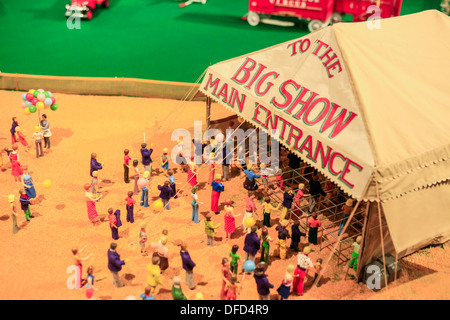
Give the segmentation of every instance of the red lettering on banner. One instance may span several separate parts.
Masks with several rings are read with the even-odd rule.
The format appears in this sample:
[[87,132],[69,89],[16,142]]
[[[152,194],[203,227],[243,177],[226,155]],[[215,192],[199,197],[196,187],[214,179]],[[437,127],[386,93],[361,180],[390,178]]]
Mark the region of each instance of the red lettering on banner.
[[267,86],[265,90],[262,93],[260,89],[261,87],[261,86],[267,78],[271,76],[275,76],[275,80],[279,75],[279,73],[274,72],[270,72],[266,74],[259,79],[257,84],[255,88],[255,91],[257,95],[262,96],[266,94],[274,84],[271,82],[267,82]]
[[[243,64],[238,70],[232,78],[237,83],[242,85],[247,82],[251,75],[251,71],[255,68],[256,64],[256,61],[252,59],[247,57],[245,62]],[[240,72],[244,72],[242,79],[238,79],[238,76],[242,73]],[[251,63],[251,66],[247,67],[247,63]]]
[[338,152],[334,152],[331,156],[328,168],[329,170],[333,175],[338,176],[342,171],[342,170],[338,172],[334,171],[333,167],[334,161],[336,157],[339,157],[345,161],[346,159],[342,154]]
[[308,153],[307,157],[310,159],[313,153],[312,148],[312,137],[313,136],[309,135],[308,136],[302,144],[299,150],[299,152],[303,153],[303,149],[304,150],[308,151]]
[[273,97],[270,103],[274,105],[276,107],[280,109],[286,108],[291,102],[293,98],[293,96],[287,91],[286,86],[290,84],[291,85],[292,85],[298,90],[301,86],[297,84],[294,80],[287,80],[282,84],[280,88],[280,92],[285,99],[285,102],[283,103],[282,104],[276,101],[275,97]]
[[317,142],[317,146],[315,151],[314,156],[312,159],[313,161],[317,162],[318,157],[319,153],[321,154],[321,158],[322,168],[325,168],[328,164],[328,162],[330,158],[331,153],[333,149],[332,147],[327,146],[327,152],[325,156],[324,151],[322,144],[322,142],[318,140]]
[[214,94],[215,96],[217,88],[217,87],[221,79],[217,78],[213,81],[212,80],[212,75],[210,72],[208,80],[204,88],[205,91],[208,90],[208,86],[210,87],[214,87],[213,95]]
[[350,111],[349,112],[349,116],[345,119],[347,111],[346,109],[342,109],[340,113],[335,117],[334,117],[337,109],[341,107],[333,102],[331,111],[325,120],[319,132],[321,133],[325,131],[332,126],[334,126],[330,135],[329,134],[330,139],[331,139],[338,135],[344,128],[348,126],[353,119],[358,115]]
[[357,168],[359,172],[363,170],[363,167],[353,161],[349,159],[347,159],[344,168],[340,177],[338,178],[351,188],[355,187],[353,186],[355,185],[349,182],[349,181],[345,179],[345,175],[350,172],[350,168],[349,170],[350,165],[351,165]]

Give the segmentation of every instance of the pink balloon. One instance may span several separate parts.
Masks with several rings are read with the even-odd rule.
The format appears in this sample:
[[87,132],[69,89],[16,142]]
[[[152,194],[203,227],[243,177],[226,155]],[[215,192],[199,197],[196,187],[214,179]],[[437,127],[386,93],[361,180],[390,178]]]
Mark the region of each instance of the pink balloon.
[[221,133],[219,133],[219,134],[215,136],[216,140],[219,142],[223,142],[224,138],[224,135]]
[[55,99],[54,97],[50,97],[51,101],[52,99],[52,104],[54,104],[56,100]]
[[26,108],[27,107],[24,101],[22,101],[21,106],[22,108]]
[[43,93],[39,93],[37,96],[37,99],[42,102],[44,101],[46,97],[45,96]]
[[148,180],[144,178],[139,178],[137,183],[140,189],[141,188],[146,187],[148,184]]

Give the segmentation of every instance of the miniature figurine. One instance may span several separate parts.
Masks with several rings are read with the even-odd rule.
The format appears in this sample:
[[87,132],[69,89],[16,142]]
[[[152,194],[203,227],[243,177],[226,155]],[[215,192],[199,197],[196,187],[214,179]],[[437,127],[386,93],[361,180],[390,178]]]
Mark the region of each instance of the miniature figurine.
[[348,219],[349,214],[350,215],[353,208],[353,200],[351,199],[347,199],[346,203],[342,206],[341,210],[343,210],[342,220],[340,223],[339,228],[338,235],[339,237],[342,232],[344,227]]
[[277,291],[278,292],[280,296],[280,300],[287,299],[289,298],[291,287],[293,283],[293,273],[295,269],[296,268],[292,265],[287,265],[285,276],[281,284],[278,288]]
[[250,228],[247,228],[244,223],[247,218],[253,218],[253,215],[257,216],[256,211],[256,206],[254,201],[255,197],[255,193],[253,191],[249,191],[248,194],[248,196],[246,200],[246,209],[242,222],[242,228],[248,233],[250,232]]
[[349,267],[354,269],[356,272],[358,260],[362,238],[361,236],[358,236],[352,245],[353,249],[352,255],[349,262]]
[[88,217],[94,227],[98,221],[98,214],[96,210],[96,207],[95,202],[99,200],[102,196],[102,195],[98,196],[98,197],[90,192],[91,185],[90,184],[86,184],[84,185],[86,201],[87,205]]
[[84,250],[86,247],[85,245],[82,249],[78,250],[78,248],[73,248],[72,251],[73,256],[74,260],[74,264],[76,269],[76,272],[77,276],[75,282],[75,286],[78,290],[79,289],[81,288],[83,284],[82,273],[82,261],[88,260],[92,255],[93,257],[93,253],[91,253],[85,257],[83,259],[80,255]]
[[208,184],[211,185],[214,180],[215,174],[215,168],[216,164],[214,158],[215,154],[213,153],[211,153],[210,158],[208,162],[209,162],[209,175]]
[[36,154],[36,158],[42,157],[44,156],[42,144],[42,140],[44,139],[43,135],[40,130],[39,126],[37,126],[35,127],[35,131],[33,134],[33,139],[35,140]]
[[174,300],[187,300],[187,298],[183,293],[180,285],[181,281],[181,278],[177,276],[175,277],[173,277],[172,282],[173,280],[173,285],[171,291],[173,299]]
[[278,237],[275,243],[275,246],[273,254],[274,256],[278,256],[282,259],[286,259],[286,240],[291,237],[290,236],[289,231],[285,228],[288,226],[289,222],[288,220],[281,220],[280,225],[276,226],[276,231],[278,231]]
[[129,175],[130,164],[129,163],[132,159],[129,155],[129,149],[125,149],[124,152],[124,165],[123,163],[124,171],[124,181],[125,183],[129,183],[130,182]]
[[37,195],[34,187],[34,181],[28,171],[28,167],[27,165],[23,165],[22,167],[23,173],[21,177],[23,186],[26,193],[28,197],[28,199],[35,199]]
[[11,144],[13,145],[18,142],[17,133],[16,135],[16,130],[15,130],[17,126],[19,126],[18,122],[16,117],[13,117],[12,120],[12,126],[10,130],[11,136]]
[[140,227],[139,236],[139,246],[140,244],[141,251],[140,251],[143,256],[147,256],[148,255],[146,249],[145,250],[145,245],[147,241],[147,234],[145,229],[146,227],[146,223],[144,222],[142,222]]
[[237,283],[237,276],[235,275],[231,275],[230,279],[227,283],[225,287],[226,295],[227,300],[236,300],[238,295],[240,292],[239,286]]
[[231,273],[236,275],[238,271],[238,265],[240,258],[240,257],[237,253],[239,246],[237,245],[233,245],[230,254],[231,259],[230,266],[230,271]]
[[47,150],[50,150],[51,146],[50,142],[50,138],[52,135],[52,134],[49,127],[50,127],[50,124],[48,120],[47,119],[47,115],[45,114],[44,113],[41,117],[40,125],[41,131],[43,135],[44,139],[44,148],[47,148]]
[[122,270],[122,266],[126,264],[127,261],[128,263],[128,259],[122,260],[120,260],[120,255],[116,252],[117,247],[117,243],[111,243],[107,253],[108,261],[108,268],[110,271],[113,277],[113,284],[116,288],[120,288],[124,286],[125,286],[121,280],[118,272]]
[[189,165],[188,170],[188,174],[187,178],[188,182],[191,186],[192,187],[196,187],[198,183],[197,180],[197,171],[194,164],[193,159],[192,159]]
[[25,152],[29,152],[28,143],[26,140],[24,135],[19,126],[16,126],[15,130],[18,137],[18,139],[25,148]]
[[231,239],[231,236],[233,232],[235,232],[236,228],[235,223],[235,218],[239,216],[240,216],[240,214],[236,215],[234,215],[234,210],[232,206],[232,202],[230,198],[225,201],[225,208],[224,223],[224,227],[226,235],[226,240]]
[[313,175],[309,182],[310,186],[310,193],[309,204],[308,215],[311,215],[315,208],[315,205],[319,199],[321,195],[325,197],[326,195],[321,186],[321,182],[319,180],[319,176],[317,175]]
[[[255,261],[255,257],[261,246],[260,239],[257,234],[258,227],[254,224],[251,228],[251,232],[249,232],[246,236],[244,241],[244,245],[243,249],[245,253],[244,257],[244,261],[250,260],[254,262]],[[244,272],[244,263],[242,266],[242,272]]]
[[[127,197],[125,198],[126,204],[126,210],[127,214],[126,218],[127,222],[129,222],[133,223],[134,221],[134,206],[136,202],[133,198],[132,198],[134,194],[132,190],[127,193]],[[141,206],[142,204],[142,199],[141,201]]]
[[298,186],[298,190],[294,200],[295,205],[294,212],[296,216],[300,216],[300,210],[299,208],[308,204],[307,200],[306,200],[302,197],[306,197],[311,195],[309,194],[305,194],[304,191],[305,185],[302,183],[301,182]]
[[169,163],[170,157],[168,155],[168,150],[169,149],[165,148],[163,149],[163,153],[160,158],[161,158],[161,166],[165,175],[167,176],[167,171],[169,168]]
[[172,188],[174,196],[172,197],[175,199],[179,198],[178,197],[176,188],[176,184],[174,176],[173,170],[169,169],[167,172],[170,184],[171,189]]
[[215,214],[219,214],[219,210],[218,205],[221,192],[224,192],[224,187],[222,183],[221,182],[221,178],[222,178],[220,174],[216,174],[212,183],[211,205],[211,209]]
[[261,247],[261,254],[260,261],[265,262],[267,265],[269,261],[270,243],[271,242],[273,241],[269,235],[268,229],[265,227],[263,227],[261,233],[261,242],[262,240]]
[[279,203],[277,207],[275,207],[270,203],[271,201],[270,196],[269,198],[268,196],[264,198],[263,209],[263,225],[269,228],[271,227],[271,211],[274,210],[278,210],[280,206],[280,204]]
[[311,247],[307,246],[303,248],[303,253],[299,253],[297,256],[297,266],[294,272],[293,290],[292,291],[296,293],[299,297],[303,295],[304,283],[307,268],[314,267],[313,263],[312,262],[308,256],[311,251]]
[[216,225],[215,226],[211,220],[212,216],[211,214],[207,214],[206,216],[205,223],[205,231],[207,238],[207,245],[212,246],[214,246],[214,242],[215,230],[216,229],[220,226],[220,223]]
[[291,239],[290,250],[291,248],[294,252],[298,252],[299,250],[299,243],[301,242],[301,238],[302,236],[306,236],[306,233],[301,232],[299,228],[300,224],[300,222],[299,220],[295,220],[291,228]]
[[266,271],[268,266],[265,262],[259,262],[256,266],[254,272],[254,277],[257,287],[257,291],[259,296],[259,300],[270,300],[270,289],[274,287],[269,281],[265,272]]
[[168,240],[167,236],[162,236],[159,242],[157,243],[151,243],[151,247],[157,251],[153,254],[158,256],[159,258],[159,265],[161,272],[165,270],[169,267],[169,251],[167,245]]
[[245,180],[243,185],[246,190],[251,191],[256,191],[258,188],[258,186],[255,179],[262,177],[258,174],[255,174],[253,171],[253,165],[251,164],[249,164],[244,172],[246,175],[246,180]]
[[158,190],[160,190],[160,194],[159,196],[161,200],[163,203],[164,207],[166,210],[170,210],[170,198],[174,196],[173,191],[174,190],[170,187],[170,183],[169,181],[165,181],[163,186],[159,185],[158,186]]
[[135,183],[134,185],[134,189],[133,191],[134,195],[138,195],[139,193],[138,181],[140,176],[138,165],[138,160],[133,160],[133,165],[134,175],[133,175]]
[[15,181],[16,182],[21,180],[21,176],[23,173],[20,162],[18,151],[17,153],[18,148],[17,144],[13,144],[12,147],[13,151],[11,152],[9,156],[11,161],[11,164],[12,168],[11,173],[14,177]]
[[[314,263],[315,273],[314,279],[313,282],[313,284],[321,273],[322,267],[322,258],[321,260],[320,258],[316,260],[316,263]],[[319,280],[316,285],[318,287],[320,287],[320,280]]]
[[92,173],[91,188],[91,192],[92,194],[97,196],[101,195],[101,191],[100,193],[97,188],[98,180],[98,171],[93,171]]
[[287,214],[288,212],[292,207],[293,200],[295,196],[295,195],[291,187],[286,186],[283,195],[282,210],[280,218],[282,220],[286,219]]
[[233,149],[229,150],[228,151],[225,145],[222,151],[223,153],[222,170],[223,178],[227,181],[231,180],[230,179],[230,166],[232,162],[233,158]]
[[11,210],[10,212],[13,226],[12,233],[14,234],[18,233],[18,232],[20,229],[17,224],[17,219],[18,215],[16,209],[15,202],[14,204],[15,198],[16,197],[12,194],[8,196],[8,201],[10,205]]
[[230,278],[231,277],[229,261],[228,259],[224,257],[221,262],[222,266],[221,273],[222,271],[222,286],[221,290],[220,295],[221,300],[225,300],[227,295],[226,288],[225,290],[226,285]]
[[193,270],[196,265],[192,259],[191,258],[189,253],[187,249],[187,245],[184,241],[179,244],[180,246],[180,254],[182,262],[182,267],[185,271],[186,272],[185,279],[185,283],[192,291],[195,287]]
[[336,185],[335,183],[331,181],[327,181],[325,193],[326,193],[325,199],[325,203],[327,206],[331,205],[331,200],[338,190],[337,191]]
[[317,245],[317,241],[318,227],[322,226],[321,225],[321,221],[317,218],[317,213],[313,211],[311,219],[309,219],[308,223],[309,227],[308,238],[308,242],[311,244]]
[[30,211],[30,205],[32,204],[31,199],[29,199],[24,190],[25,189],[20,189],[19,192],[20,196],[19,200],[21,204],[21,208],[24,212],[25,217],[26,221],[30,221],[30,218],[34,218]]
[[192,218],[191,220],[195,223],[199,223],[200,221],[198,216],[199,212],[199,204],[203,204],[202,202],[198,202],[198,197],[197,192],[198,188],[199,187],[195,186],[191,189],[192,203],[191,201],[192,209]]
[[98,288],[94,287],[94,278],[93,274],[94,270],[93,266],[89,266],[87,269],[86,288],[86,295],[87,299],[92,299],[93,297],[94,291],[98,290]]
[[102,169],[103,167],[103,163],[99,163],[97,160],[97,155],[96,153],[92,153],[91,155],[90,168],[90,176],[93,177],[93,171],[97,171]]
[[117,225],[117,217],[115,216],[113,208],[109,208],[108,211],[108,217],[111,231],[112,239],[114,240],[118,240],[119,238],[118,228],[120,228]]
[[[147,181],[145,185],[141,185],[142,190],[141,188],[142,193],[141,197],[140,206],[147,207],[149,207],[148,199],[149,197],[149,189],[148,184],[149,184],[148,180],[143,179],[145,180],[142,181]],[[148,172],[146,170],[146,172],[144,174]],[[144,177],[145,179],[145,176]]]
[[282,191],[284,191],[285,187],[283,175],[283,171],[280,167],[276,175],[276,186]]
[[153,152],[153,150],[152,148],[148,148],[147,150],[147,145],[145,142],[141,144],[141,150],[140,150],[142,158],[142,165],[144,166],[144,170],[150,172],[150,177],[152,174],[152,161],[151,156]]
[[151,286],[147,286],[144,291],[145,292],[140,295],[140,296],[142,299],[143,300],[155,300],[154,296],[152,294],[152,288]]

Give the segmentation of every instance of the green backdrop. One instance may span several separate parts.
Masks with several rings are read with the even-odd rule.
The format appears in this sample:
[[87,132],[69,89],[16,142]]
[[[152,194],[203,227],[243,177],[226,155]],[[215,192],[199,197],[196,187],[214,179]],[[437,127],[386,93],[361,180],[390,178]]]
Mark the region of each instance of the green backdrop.
[[[180,9],[176,0],[110,0],[110,7],[106,9],[99,8],[91,21],[81,21],[81,29],[69,29],[64,15],[66,0],[0,0],[0,72],[10,73],[67,76],[110,77],[122,77],[187,82],[195,82],[205,69],[211,64],[303,36],[308,33],[307,26],[299,22],[293,27],[284,27],[261,24],[254,28],[241,19],[247,12],[249,0],[208,0],[206,4],[195,3]],[[402,14],[408,14],[425,10],[439,8],[440,0],[404,0]]]

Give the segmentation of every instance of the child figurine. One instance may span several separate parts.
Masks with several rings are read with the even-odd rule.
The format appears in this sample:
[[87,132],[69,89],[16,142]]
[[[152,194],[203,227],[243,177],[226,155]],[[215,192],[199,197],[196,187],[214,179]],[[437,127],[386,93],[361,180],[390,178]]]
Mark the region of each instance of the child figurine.
[[231,239],[231,235],[235,230],[236,229],[235,224],[235,218],[239,216],[240,216],[240,214],[236,215],[233,214],[234,210],[232,206],[232,202],[231,199],[227,199],[225,202],[224,226],[226,235],[226,240]]
[[198,217],[199,211],[199,204],[203,204],[202,202],[198,202],[198,197],[197,192],[198,188],[199,187],[195,186],[191,189],[192,201],[191,203],[192,207],[192,221],[195,223],[199,223],[200,221]]
[[225,290],[226,285],[230,279],[231,275],[230,270],[230,266],[228,262],[229,261],[228,259],[224,257],[221,264],[222,266],[221,273],[222,271],[222,286],[221,290],[220,295],[221,300],[225,300],[227,296],[227,295],[226,288]]
[[93,277],[94,270],[93,266],[89,266],[87,269],[86,288],[86,296],[89,300],[93,298],[94,291],[98,290],[98,288],[94,287],[94,275]]
[[119,228],[117,224],[117,218],[114,212],[113,208],[109,208],[108,211],[108,217],[111,231],[112,239],[117,240],[119,239],[119,235],[118,230]]
[[230,271],[231,273],[236,275],[238,271],[238,261],[240,260],[240,256],[237,253],[239,246],[237,245],[233,245],[230,254],[231,259],[230,266]]
[[187,298],[183,293],[180,285],[181,281],[181,278],[177,276],[175,277],[173,277],[172,282],[173,280],[173,285],[171,291],[173,299],[174,300],[187,300]]
[[17,219],[18,215],[16,209],[15,202],[14,204],[15,198],[15,196],[11,194],[11,195],[8,196],[8,201],[10,205],[11,211],[10,211],[13,224],[12,234],[16,234],[20,229],[17,224]]
[[161,166],[163,170],[165,176],[166,175],[167,177],[167,171],[169,168],[169,163],[170,157],[168,155],[168,149],[164,147],[163,152],[160,158],[161,158]]
[[20,189],[19,191],[20,197],[19,199],[21,204],[21,208],[24,212],[26,221],[30,221],[30,218],[34,218],[30,211],[30,204],[32,204],[31,199],[29,199],[24,190],[25,189]]
[[309,219],[308,224],[309,225],[308,242],[311,244],[317,245],[317,241],[318,227],[322,226],[321,225],[321,221],[317,218],[317,213],[313,211],[311,219]]
[[349,262],[349,267],[354,269],[356,272],[358,260],[360,248],[360,246],[362,238],[361,236],[358,236],[352,245],[353,249],[353,250],[351,258]]
[[124,149],[124,161],[123,165],[124,169],[124,181],[125,183],[129,183],[130,182],[129,175],[130,164],[129,163],[132,159],[129,155],[129,149]]
[[158,190],[160,190],[160,194],[159,196],[161,200],[163,203],[164,207],[166,210],[170,210],[170,198],[174,196],[173,191],[173,190],[170,186],[170,181],[165,181],[163,186],[159,185],[158,186]]
[[36,158],[42,157],[44,156],[42,144],[42,140],[44,139],[43,135],[40,130],[40,127],[38,126],[35,127],[35,131],[33,134],[33,139],[35,140],[36,154]]
[[147,286],[145,289],[144,293],[143,293],[139,296],[143,299],[141,300],[155,300],[154,296],[152,294],[152,288],[151,286]]
[[12,168],[11,173],[14,177],[15,181],[16,182],[21,180],[21,176],[23,172],[21,167],[18,151],[17,153],[18,148],[17,144],[13,144],[12,147],[13,151],[11,152],[9,156],[11,161],[11,164]]
[[167,172],[170,184],[171,189],[172,188],[174,196],[172,197],[175,199],[179,198],[178,197],[176,189],[176,184],[173,171],[169,169]]
[[280,300],[287,299],[289,298],[291,287],[293,283],[293,273],[295,269],[296,268],[292,265],[288,265],[286,271],[284,279],[283,279],[281,284],[277,290],[280,296]]
[[[148,199],[149,197],[149,189],[148,184],[149,186],[149,182],[148,179],[143,187],[142,185],[142,190],[141,188],[142,193],[141,197],[140,206],[147,207],[149,207]],[[144,174],[144,178],[145,178],[145,174],[149,172],[147,170]]]
[[147,256],[148,255],[146,249],[145,250],[145,245],[147,241],[147,234],[145,229],[146,227],[146,223],[144,222],[142,222],[140,227],[139,236],[139,244],[141,249],[141,253],[143,256]]
[[218,205],[221,192],[225,191],[224,190],[224,186],[221,182],[221,178],[222,178],[220,174],[216,174],[214,178],[215,180],[211,183],[212,188],[211,201],[211,209],[215,214],[219,214],[219,210]]
[[167,245],[168,239],[166,235],[163,235],[158,243],[153,243],[152,242],[151,247],[157,251],[153,254],[158,256],[159,258],[159,265],[161,272],[165,270],[169,267],[169,251]]
[[[322,259],[318,258],[320,259],[317,259],[315,264],[314,265],[315,270],[315,274],[313,282],[314,283],[319,275],[320,275],[322,268]],[[318,287],[320,287],[320,279],[319,282],[315,285]]]
[[28,171],[28,166],[24,165],[22,167],[23,173],[21,177],[23,186],[24,186],[24,189],[28,197],[28,199],[35,199],[37,195],[34,187],[34,181]]
[[28,143],[26,140],[24,135],[19,126],[18,125],[15,129],[19,140],[21,143],[25,148],[25,152],[29,152]]
[[212,216],[211,214],[207,214],[206,216],[205,223],[205,231],[207,238],[207,245],[212,246],[214,246],[214,242],[215,230],[216,229],[220,226],[220,223],[216,225],[215,226],[211,220]]
[[282,206],[283,206],[280,219],[282,220],[286,219],[287,214],[288,212],[292,207],[293,200],[295,196],[295,195],[291,187],[285,187],[285,191],[283,194],[283,201]]
[[263,227],[261,233],[261,254],[260,261],[265,262],[267,265],[269,261],[269,259],[270,245],[271,244],[269,243],[273,241],[269,235],[268,229],[265,227]]
[[299,244],[301,240],[301,236],[306,236],[306,233],[301,232],[299,228],[300,224],[300,222],[299,220],[295,220],[291,228],[291,240],[290,249],[291,249],[295,252],[299,252]]
[[236,275],[232,275],[229,280],[225,287],[226,295],[227,300],[235,300],[237,299],[237,295],[240,293],[240,289],[237,283],[237,277]]
[[134,192],[133,190],[134,195],[138,195],[139,193],[138,181],[140,176],[138,165],[138,160],[133,160],[134,178],[135,183],[134,186]]
[[263,225],[269,228],[271,227],[271,211],[274,210],[278,210],[280,206],[280,204],[279,203],[277,207],[275,207],[270,203],[271,201],[270,196],[269,198],[268,196],[264,198],[263,209]]
[[245,225],[245,220],[248,218],[253,218],[254,213],[257,217],[256,210],[256,206],[254,201],[255,197],[255,192],[251,191],[249,191],[248,194],[248,196],[246,200],[246,209],[242,222],[242,228],[248,233],[250,232],[250,228],[246,228]]

